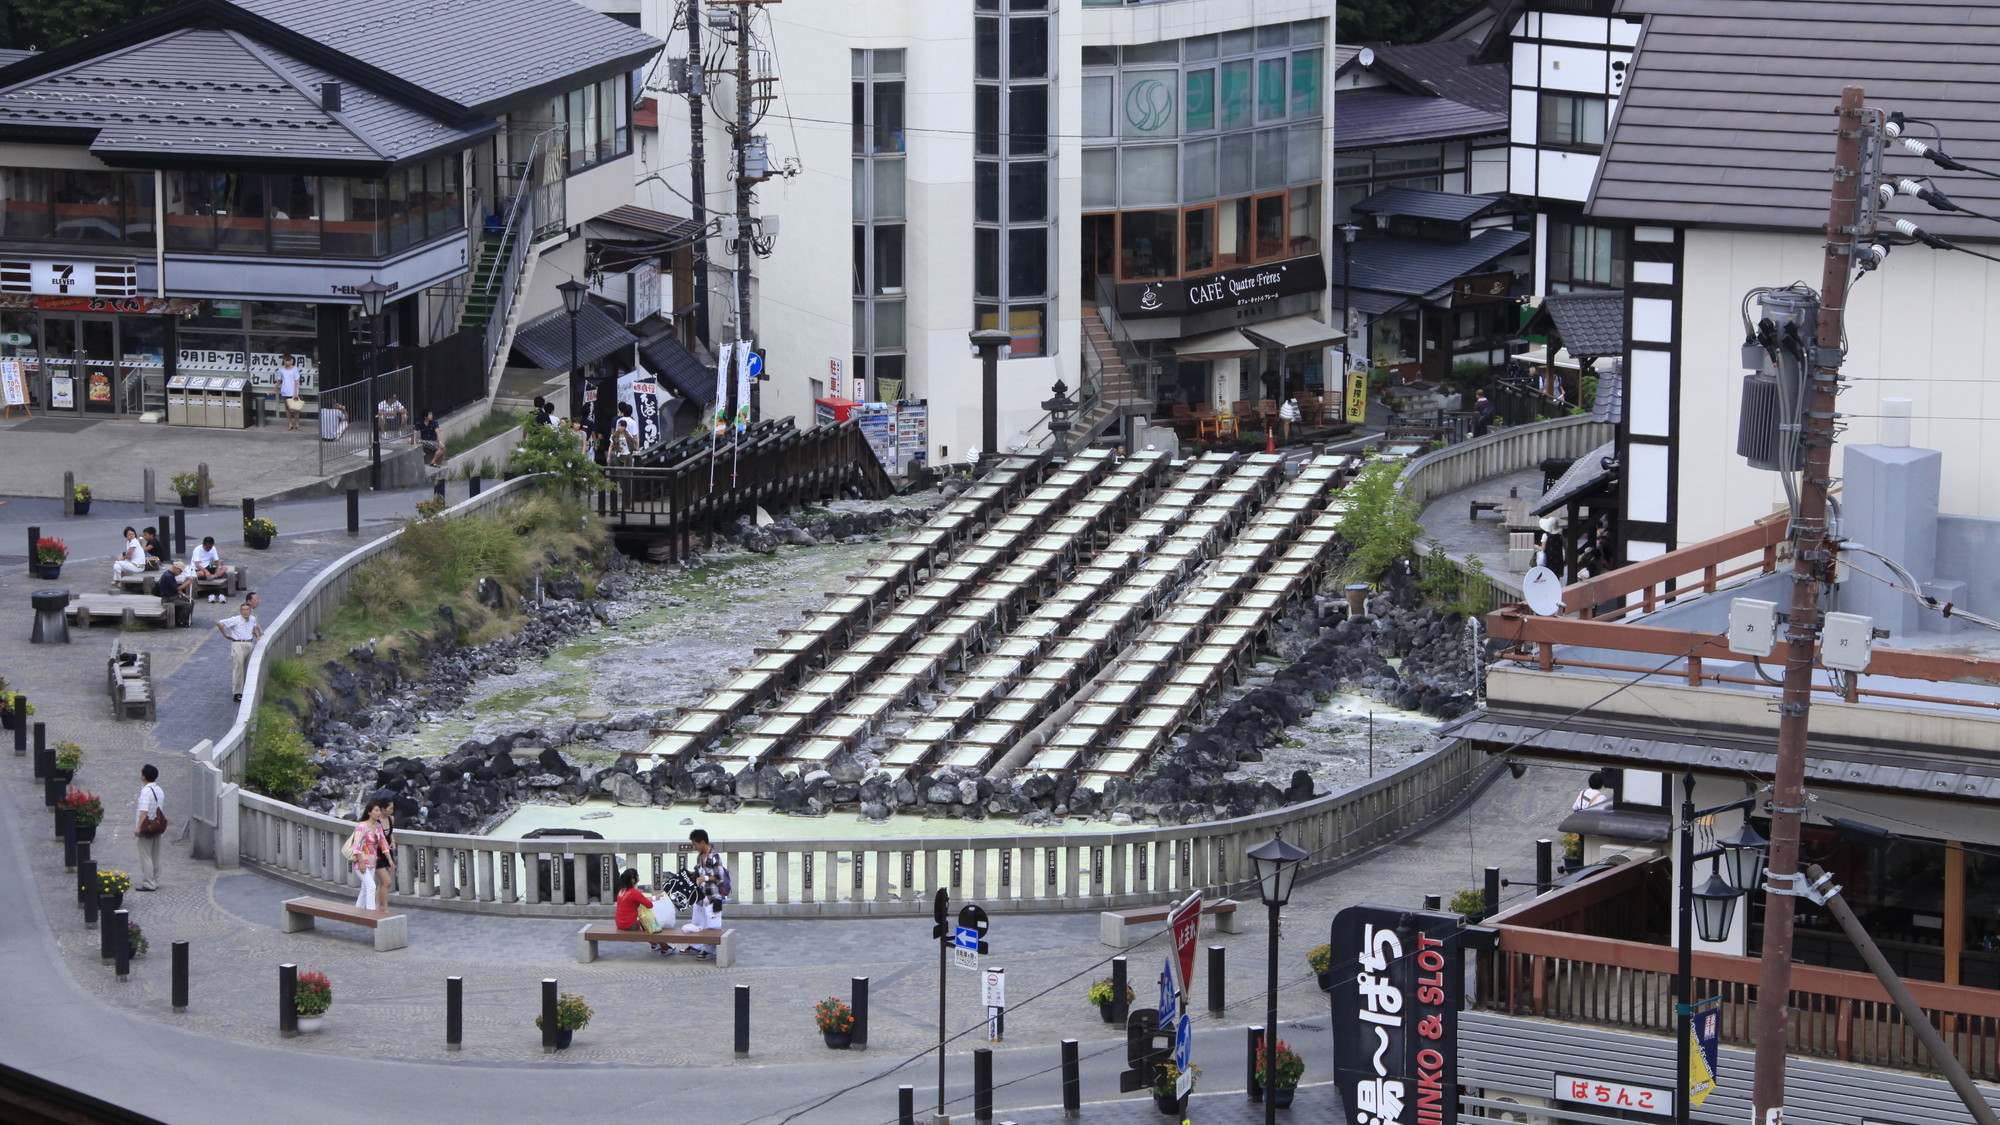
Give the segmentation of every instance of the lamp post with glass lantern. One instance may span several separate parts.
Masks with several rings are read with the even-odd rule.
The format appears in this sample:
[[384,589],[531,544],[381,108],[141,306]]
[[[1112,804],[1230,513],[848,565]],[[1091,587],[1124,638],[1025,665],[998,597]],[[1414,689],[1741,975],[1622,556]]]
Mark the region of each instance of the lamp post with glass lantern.
[[[1277,1030],[1277,999],[1279,968],[1279,931],[1280,909],[1288,902],[1299,866],[1309,853],[1275,835],[1272,839],[1248,851],[1247,856],[1251,862],[1258,881],[1260,899],[1268,908],[1268,930],[1266,1019],[1263,1046],[1266,1074],[1275,1073]],[[1276,1100],[1267,1088],[1264,1095],[1264,1125],[1275,1125]]]
[[1341,329],[1344,338],[1342,342],[1343,356],[1342,386],[1341,393],[1346,394],[1345,379],[1353,364],[1352,350],[1353,342],[1350,336],[1350,311],[1351,267],[1353,246],[1360,229],[1357,224],[1349,223],[1338,227],[1342,237],[1342,257],[1343,263],[1340,308],[1342,318]]
[[[1676,997],[1676,1058],[1675,1125],[1687,1125],[1691,1110],[1689,1091],[1692,1054],[1692,944],[1695,931],[1710,944],[1727,941],[1738,897],[1754,889],[1761,879],[1767,841],[1750,826],[1747,813],[1757,804],[1754,796],[1700,810],[1693,805],[1695,777],[1690,770],[1681,778],[1684,795],[1678,841],[1678,903]],[[1694,825],[1724,812],[1744,810],[1746,819],[1734,835],[1717,840],[1717,847],[1696,852],[1694,845]],[[1695,867],[1703,858],[1711,861],[1710,878],[1698,888],[1694,885]],[[1723,877],[1723,865],[1727,864],[1728,878]]]
[[586,285],[573,278],[556,286],[561,295],[563,304],[569,320],[569,349],[570,355],[569,378],[570,394],[569,417],[576,419],[583,415],[583,385],[577,357],[578,351],[577,339],[579,314],[584,306],[588,290]]
[[355,290],[360,299],[362,310],[370,325],[370,343],[367,402],[363,404],[371,417],[370,438],[370,487],[373,492],[382,489],[382,477],[380,419],[376,382],[380,372],[381,328],[381,316],[390,287],[380,282],[372,275],[367,281],[356,286]]

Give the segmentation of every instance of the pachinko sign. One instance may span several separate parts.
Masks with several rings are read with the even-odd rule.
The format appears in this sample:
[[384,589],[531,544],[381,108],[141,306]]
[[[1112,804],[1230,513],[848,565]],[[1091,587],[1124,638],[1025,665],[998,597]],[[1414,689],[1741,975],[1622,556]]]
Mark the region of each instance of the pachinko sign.
[[1463,920],[1456,915],[1361,904],[1341,910],[1332,924],[1335,1064],[1340,1091],[1356,1125],[1456,1125],[1457,1017],[1462,1003],[1463,983],[1460,936]]

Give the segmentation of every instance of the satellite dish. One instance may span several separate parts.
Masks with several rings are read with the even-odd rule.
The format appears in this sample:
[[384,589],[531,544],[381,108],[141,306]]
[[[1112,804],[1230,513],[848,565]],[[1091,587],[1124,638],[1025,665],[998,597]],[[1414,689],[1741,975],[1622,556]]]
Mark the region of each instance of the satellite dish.
[[1542,616],[1552,616],[1560,613],[1563,607],[1562,596],[1563,585],[1559,577],[1547,567],[1537,566],[1527,571],[1522,583],[1524,599],[1535,614]]
[[1357,57],[1360,66],[1364,68],[1372,67],[1376,57],[1374,51],[1369,47],[1362,47],[1359,51]]

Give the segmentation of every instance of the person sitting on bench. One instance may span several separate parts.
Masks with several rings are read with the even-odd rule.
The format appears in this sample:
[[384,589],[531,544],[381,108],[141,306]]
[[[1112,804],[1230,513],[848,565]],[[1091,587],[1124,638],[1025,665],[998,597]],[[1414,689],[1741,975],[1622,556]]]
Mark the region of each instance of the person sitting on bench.
[[[221,563],[213,536],[207,536],[191,554],[191,562],[193,567],[192,578],[196,580],[222,580],[228,573],[228,568]],[[222,602],[226,600],[224,593],[214,592],[206,597],[211,602]]]
[[192,615],[191,583],[183,579],[184,563],[170,562],[165,566],[156,583],[156,593],[163,605],[170,608],[174,626],[186,627],[191,623]]
[[[653,912],[654,900],[639,888],[639,872],[632,867],[624,870],[620,878],[614,918],[616,927],[622,931],[644,930],[650,933],[659,933],[663,927]],[[671,956],[675,952],[664,941],[650,945],[654,950],[664,956]]]
[[144,574],[146,567],[146,555],[144,545],[133,527],[128,526],[123,529],[125,540],[119,559],[114,562],[113,577],[113,584],[117,585],[126,578]]

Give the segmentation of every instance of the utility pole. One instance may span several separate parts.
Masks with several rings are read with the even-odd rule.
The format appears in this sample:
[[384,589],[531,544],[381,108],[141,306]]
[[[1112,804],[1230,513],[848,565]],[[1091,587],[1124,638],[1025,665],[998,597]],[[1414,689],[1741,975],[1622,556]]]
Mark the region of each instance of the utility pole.
[[710,343],[707,255],[708,249],[704,137],[706,122],[705,102],[707,86],[701,46],[702,0],[686,0],[689,53],[686,69],[690,138],[690,183],[691,219],[697,232],[692,247],[692,280],[695,302],[695,331],[697,340],[704,344]]
[[1791,525],[1794,585],[1785,639],[1787,647],[1772,803],[1753,1084],[1754,1125],[1778,1125],[1784,1103],[1788,1011],[1797,896],[1806,886],[1798,868],[1808,724],[1814,663],[1821,626],[1821,593],[1834,565],[1826,518],[1839,372],[1844,357],[1841,321],[1856,247],[1867,232],[1857,231],[1859,195],[1873,189],[1864,179],[1863,138],[1880,147],[1880,124],[1866,115],[1864,89],[1847,85],[1839,108],[1833,185],[1828,213],[1815,354],[1811,357],[1802,438],[1806,453],[1797,512]]
[[[736,225],[737,229],[735,290],[736,304],[736,341],[743,342],[753,341],[750,307],[750,265],[753,251],[751,205],[755,181],[750,178],[749,158],[752,126],[750,71],[750,25],[753,6],[758,0],[737,0],[736,52],[736,118],[733,138],[736,176]],[[750,416],[753,423],[759,415],[757,386],[754,379],[750,384]]]

